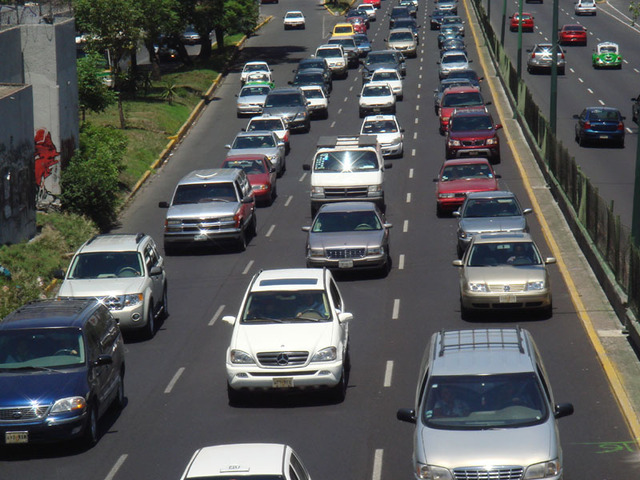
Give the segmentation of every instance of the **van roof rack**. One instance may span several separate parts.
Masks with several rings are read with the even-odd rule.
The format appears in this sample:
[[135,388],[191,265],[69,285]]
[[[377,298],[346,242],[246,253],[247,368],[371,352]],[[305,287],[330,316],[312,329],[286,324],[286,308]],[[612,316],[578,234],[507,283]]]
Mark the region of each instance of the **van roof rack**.
[[343,135],[341,136],[322,136],[318,139],[317,148],[329,148],[342,146],[373,147],[377,146],[377,135]]
[[[517,347],[520,353],[524,354],[523,338],[520,326],[516,326],[515,329],[510,328],[506,329],[484,329],[454,330],[446,331],[441,329],[441,334],[439,356],[442,357],[446,350],[458,350],[469,349],[498,347],[502,348],[507,347]],[[505,338],[505,333],[515,331],[517,340],[513,340]],[[446,343],[444,339],[450,339],[451,343]]]

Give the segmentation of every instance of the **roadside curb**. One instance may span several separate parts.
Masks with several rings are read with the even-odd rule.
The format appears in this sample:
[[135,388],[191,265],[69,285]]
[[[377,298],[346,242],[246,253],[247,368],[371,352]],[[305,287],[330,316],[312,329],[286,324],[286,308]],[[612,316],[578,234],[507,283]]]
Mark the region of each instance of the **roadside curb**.
[[[224,77],[227,65],[225,65],[223,72],[219,73],[206,92],[202,95],[202,99],[198,102],[187,119],[179,129],[175,135],[168,137],[170,140],[154,162],[148,168],[132,188],[122,205],[125,205],[139,190],[151,175],[170,155],[172,151],[176,146],[184,137],[206,106],[211,100],[215,91]],[[241,39],[234,47],[232,58],[243,48],[248,37],[245,35]],[[255,27],[254,33],[274,18],[271,14]]]

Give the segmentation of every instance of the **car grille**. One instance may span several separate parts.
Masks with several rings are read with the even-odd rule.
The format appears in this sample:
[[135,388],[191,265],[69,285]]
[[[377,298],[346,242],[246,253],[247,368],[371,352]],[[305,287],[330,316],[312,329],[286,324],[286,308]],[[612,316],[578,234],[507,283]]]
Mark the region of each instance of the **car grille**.
[[522,478],[523,472],[523,467],[506,467],[504,468],[488,469],[466,468],[454,469],[454,474],[455,480],[518,480]]
[[197,219],[182,219],[182,231],[185,233],[192,233],[196,234],[202,231],[213,231],[231,227],[235,225],[234,221],[221,223],[219,219],[215,218],[201,218]]
[[325,187],[324,192],[327,198],[333,197],[340,198],[367,198],[368,188],[366,185],[362,187]]
[[525,284],[489,284],[488,287],[490,292],[495,293],[516,293],[525,291]]
[[486,140],[482,139],[477,139],[479,140],[462,140],[461,143],[464,146],[470,147],[475,146],[484,146]]
[[361,258],[365,257],[366,252],[366,248],[347,248],[343,249],[326,249],[326,257],[332,259],[346,259]]
[[38,405],[36,406],[32,406],[8,408],[0,409],[0,422],[21,422],[40,419],[44,418],[48,412],[50,405]]
[[269,367],[287,367],[305,364],[308,358],[308,352],[262,352],[257,355],[259,361],[261,365]]

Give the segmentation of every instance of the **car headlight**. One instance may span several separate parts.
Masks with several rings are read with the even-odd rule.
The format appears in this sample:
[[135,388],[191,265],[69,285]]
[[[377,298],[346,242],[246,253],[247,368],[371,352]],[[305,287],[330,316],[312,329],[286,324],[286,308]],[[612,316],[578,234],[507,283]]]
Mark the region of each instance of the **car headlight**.
[[332,361],[336,360],[337,356],[337,348],[333,346],[329,347],[323,349],[318,352],[312,357],[311,362],[323,362]]
[[527,285],[527,290],[530,291],[541,290],[545,288],[545,282],[543,281],[535,281],[533,282],[528,282]]
[[324,195],[324,187],[318,186],[312,186],[311,190],[311,194],[314,195]]
[[309,248],[308,252],[309,256],[314,257],[323,257],[324,255],[324,249],[322,248]]
[[306,118],[307,114],[306,112],[300,112],[295,115],[296,118],[302,118],[302,119]]
[[368,192],[369,194],[374,193],[378,193],[382,191],[382,186],[380,185],[369,185],[368,188]]
[[455,194],[453,193],[440,193],[439,195],[438,193],[438,198],[455,198]]
[[379,255],[384,254],[384,248],[383,246],[380,246],[376,247],[368,247],[367,252],[371,255]]
[[252,190],[257,191],[261,191],[268,190],[268,185],[264,184],[260,185],[254,185],[252,186]]
[[459,140],[451,139],[449,141],[448,139],[448,144],[450,147],[453,146],[460,146],[461,144],[461,142]]
[[141,292],[137,294],[132,294],[124,295],[123,298],[123,306],[126,307],[130,307],[135,306],[143,302],[144,298],[144,296]]
[[469,282],[468,284],[468,288],[470,292],[488,292],[487,284],[483,283],[475,283]]
[[473,236],[469,233],[464,231],[459,231],[458,233],[458,237],[463,239],[470,238]]
[[81,413],[85,410],[87,405],[84,397],[78,396],[73,397],[69,397],[60,399],[55,402],[51,409],[50,414],[61,414],[66,413],[77,412]]
[[494,145],[498,144],[498,138],[496,137],[492,138],[488,138],[486,141],[486,144],[489,145]]
[[452,480],[452,476],[449,470],[445,468],[431,465],[427,465],[419,463],[416,463],[415,467],[416,469],[416,477],[425,480]]
[[271,155],[267,155],[267,158],[272,162],[278,158],[278,155],[277,154],[273,154]]
[[532,465],[528,467],[524,476],[524,480],[540,479],[542,478],[553,477],[559,475],[562,469],[560,462],[557,458],[553,460],[547,461]]
[[253,357],[249,354],[241,350],[234,349],[230,351],[230,362],[233,364],[255,364]]

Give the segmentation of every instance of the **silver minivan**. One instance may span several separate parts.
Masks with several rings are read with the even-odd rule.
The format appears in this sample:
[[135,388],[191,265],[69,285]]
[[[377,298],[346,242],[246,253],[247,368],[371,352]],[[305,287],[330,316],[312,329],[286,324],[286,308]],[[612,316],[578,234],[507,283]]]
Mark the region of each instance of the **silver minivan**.
[[397,419],[416,424],[413,457],[415,479],[420,480],[450,480],[464,478],[537,479],[541,478],[559,480],[563,473],[562,453],[556,419],[573,414],[573,404],[556,404],[541,357],[529,331],[516,327],[508,328],[456,330],[438,332],[432,336],[423,356],[414,407],[398,409]]

